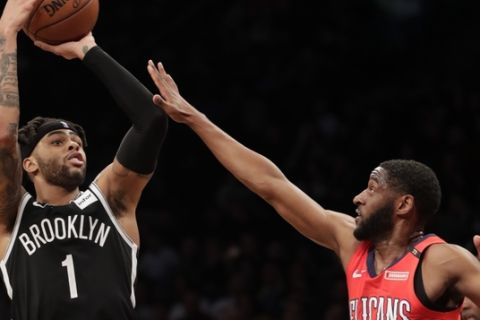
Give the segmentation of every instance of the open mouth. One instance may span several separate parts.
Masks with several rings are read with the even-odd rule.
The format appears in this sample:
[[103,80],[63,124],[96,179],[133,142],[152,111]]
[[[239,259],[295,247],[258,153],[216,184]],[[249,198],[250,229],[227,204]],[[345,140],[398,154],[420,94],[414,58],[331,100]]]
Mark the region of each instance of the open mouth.
[[74,152],[68,156],[67,159],[68,161],[74,165],[74,166],[79,167],[83,166],[85,162],[80,152]]

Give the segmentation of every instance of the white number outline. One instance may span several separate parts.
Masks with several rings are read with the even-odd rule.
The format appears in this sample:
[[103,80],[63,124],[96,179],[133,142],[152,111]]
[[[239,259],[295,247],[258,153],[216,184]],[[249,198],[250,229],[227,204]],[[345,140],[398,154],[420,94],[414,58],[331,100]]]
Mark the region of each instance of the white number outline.
[[62,266],[67,268],[67,273],[70,292],[70,298],[73,299],[78,298],[78,294],[76,281],[73,257],[71,254],[68,254],[61,264]]

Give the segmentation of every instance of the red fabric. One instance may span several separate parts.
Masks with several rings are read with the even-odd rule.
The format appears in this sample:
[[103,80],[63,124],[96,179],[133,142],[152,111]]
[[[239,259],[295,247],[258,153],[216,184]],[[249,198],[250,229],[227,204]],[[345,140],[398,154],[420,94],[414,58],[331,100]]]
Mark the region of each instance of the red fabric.
[[[418,258],[409,251],[394,264],[374,277],[370,276],[367,267],[367,259],[371,243],[367,241],[361,243],[348,263],[346,273],[349,297],[350,320],[403,320],[407,319],[416,320],[460,320],[461,306],[453,311],[441,312],[432,310],[423,305],[414,292],[414,274],[419,262]],[[440,237],[433,236],[426,236],[413,247],[421,252],[431,245],[438,243],[446,243]]]

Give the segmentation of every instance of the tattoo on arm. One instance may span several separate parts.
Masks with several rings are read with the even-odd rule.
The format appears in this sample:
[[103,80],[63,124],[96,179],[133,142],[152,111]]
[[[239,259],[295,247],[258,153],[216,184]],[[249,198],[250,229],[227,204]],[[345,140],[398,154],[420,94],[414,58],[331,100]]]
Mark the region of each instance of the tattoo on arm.
[[[16,212],[16,208],[20,200],[22,191],[22,171],[20,157],[17,146],[18,126],[18,120],[12,119],[5,120],[7,127],[2,127],[2,130],[7,130],[9,138],[9,142],[2,142],[0,149],[0,223],[10,226],[10,222],[12,222]],[[17,49],[6,49],[7,39],[0,35],[0,105],[5,112],[5,108],[14,108],[19,109],[19,96],[17,70]]]
[[11,52],[5,52],[5,38],[0,37],[0,105],[7,107],[14,107],[19,108],[18,80],[17,73],[17,51]]
[[85,55],[90,49],[90,47],[85,45],[85,46],[82,47],[82,50]]

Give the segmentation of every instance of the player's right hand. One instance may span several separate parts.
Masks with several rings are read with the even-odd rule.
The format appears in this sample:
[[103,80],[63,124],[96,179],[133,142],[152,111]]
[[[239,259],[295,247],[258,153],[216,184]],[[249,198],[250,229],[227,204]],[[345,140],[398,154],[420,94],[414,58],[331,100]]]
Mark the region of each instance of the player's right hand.
[[175,121],[179,123],[187,123],[190,117],[194,114],[200,113],[184,99],[180,94],[177,86],[173,79],[165,70],[161,62],[156,65],[149,59],[147,67],[149,73],[152,79],[159,90],[159,94],[155,94],[153,97],[153,102],[160,107]]
[[5,36],[10,35],[15,35],[22,29],[33,10],[37,7],[37,3],[41,2],[43,0],[8,0],[4,8],[2,15],[0,19],[0,33],[3,33]]

